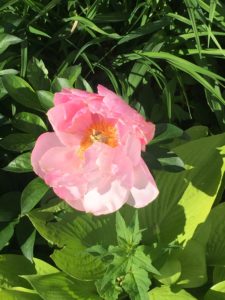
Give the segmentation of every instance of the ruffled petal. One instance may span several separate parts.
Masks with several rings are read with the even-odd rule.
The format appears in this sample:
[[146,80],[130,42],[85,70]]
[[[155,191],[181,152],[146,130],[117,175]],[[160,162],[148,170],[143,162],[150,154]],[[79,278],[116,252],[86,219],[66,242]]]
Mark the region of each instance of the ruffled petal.
[[143,207],[150,203],[151,202],[157,197],[159,192],[157,188],[156,184],[153,178],[144,161],[142,159],[139,165],[135,167],[134,172],[134,181],[133,186],[130,191],[131,192],[131,196],[128,201],[127,203],[137,208]]
[[99,193],[98,189],[97,187],[91,190],[84,195],[83,204],[85,211],[91,213],[95,215],[99,215],[111,213],[121,208],[123,204],[127,201],[129,195],[129,191],[121,185],[120,181],[116,180],[112,182],[108,190],[104,193]]
[[43,171],[40,167],[40,160],[45,153],[50,149],[54,147],[62,146],[62,145],[55,133],[50,132],[46,132],[39,136],[39,137],[37,140],[34,148],[31,155],[31,163],[35,173],[42,178],[43,178],[45,173]]

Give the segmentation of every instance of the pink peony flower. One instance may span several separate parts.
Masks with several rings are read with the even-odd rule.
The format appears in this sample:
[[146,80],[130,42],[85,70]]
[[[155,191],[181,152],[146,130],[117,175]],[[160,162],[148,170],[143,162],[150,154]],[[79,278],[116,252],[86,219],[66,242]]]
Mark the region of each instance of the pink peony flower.
[[145,150],[145,145],[154,137],[155,125],[147,121],[118,96],[104,87],[99,85],[97,94],[75,89],[65,89],[61,92],[55,94],[54,102],[55,106],[49,110],[47,114],[54,131],[42,134],[38,139],[32,153],[31,160],[34,171],[39,176],[52,188],[56,194],[76,209],[98,215],[111,213],[118,210],[125,202],[137,208],[145,206],[157,197],[158,191],[154,180],[141,156],[141,150]]

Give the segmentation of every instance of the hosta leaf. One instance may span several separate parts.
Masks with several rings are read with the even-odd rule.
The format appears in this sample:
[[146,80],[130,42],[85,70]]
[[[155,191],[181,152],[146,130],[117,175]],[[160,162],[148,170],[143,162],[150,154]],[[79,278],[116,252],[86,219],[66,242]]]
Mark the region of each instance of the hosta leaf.
[[200,139],[189,142],[175,148],[173,150],[186,164],[187,170],[177,173],[157,172],[156,177],[156,181],[160,192],[157,200],[152,203],[143,209],[139,209],[140,228],[148,228],[143,233],[144,241],[149,244],[158,239],[165,243],[173,241],[180,233],[179,241],[186,241],[191,239],[197,227],[200,223],[204,222],[209,213],[213,203],[217,195],[225,169],[224,156],[225,147],[224,142],[225,134],[222,134]]
[[184,249],[179,252],[178,258],[181,264],[181,275],[177,283],[177,285],[187,288],[193,288],[201,286],[205,283],[207,282],[207,278],[206,259],[205,249],[203,245],[194,240],[190,240],[184,248]]
[[149,294],[149,300],[198,300],[190,294],[184,290],[176,288],[172,288],[165,286],[160,286],[162,287],[157,287],[150,291]]
[[44,300],[73,300],[71,299],[80,300],[98,300],[102,299],[97,295],[96,289],[93,283],[89,282],[79,281],[72,278],[62,273],[51,274],[42,276],[36,275],[24,276],[31,284],[32,286]]
[[207,260],[210,265],[217,265],[224,266],[225,264],[225,238],[224,240],[225,232],[224,216],[225,212],[225,203],[222,203],[217,206],[211,211],[207,220],[210,229],[210,233],[207,244]]
[[23,288],[19,287],[21,288],[16,288],[6,289],[0,290],[0,299],[9,300],[40,300],[42,299],[35,291],[28,289]]
[[204,298],[204,300],[225,300],[225,281],[221,281],[223,282],[220,282],[210,288],[210,289],[206,294]]
[[34,262],[33,264],[27,259],[24,256],[20,255],[6,254],[2,254],[4,255],[0,255],[0,287],[7,288],[18,286],[29,287],[29,284],[19,275],[25,275],[36,274],[43,275],[60,272],[57,269],[45,262],[39,259],[34,258]]
[[156,279],[165,285],[171,285],[178,281],[179,278],[181,274],[181,265],[180,261],[176,258],[172,257],[168,257],[168,258],[161,268],[159,270],[160,275],[155,275]]
[[53,213],[43,210],[35,210],[29,213],[29,217],[31,221],[40,234],[51,243],[57,245],[60,249],[56,249],[52,255],[52,258],[58,267],[62,269],[66,273],[78,279],[92,280],[98,278],[103,274],[105,267],[99,257],[92,255],[86,251],[86,245],[95,238],[95,243],[99,243],[103,239],[111,239],[110,235],[105,237],[103,235],[101,229],[104,227],[104,221],[107,227],[108,217],[102,219],[82,214],[79,217],[79,213],[61,214],[62,218],[57,221],[57,212]]

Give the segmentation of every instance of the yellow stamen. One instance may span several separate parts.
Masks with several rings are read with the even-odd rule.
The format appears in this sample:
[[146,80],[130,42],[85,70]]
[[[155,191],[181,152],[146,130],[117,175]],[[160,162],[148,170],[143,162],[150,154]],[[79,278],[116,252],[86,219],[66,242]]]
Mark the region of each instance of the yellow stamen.
[[83,139],[81,142],[79,151],[79,155],[83,156],[83,154],[93,143],[98,142],[106,144],[112,147],[116,147],[118,145],[116,128],[110,123],[105,121],[100,121],[93,123],[86,131]]

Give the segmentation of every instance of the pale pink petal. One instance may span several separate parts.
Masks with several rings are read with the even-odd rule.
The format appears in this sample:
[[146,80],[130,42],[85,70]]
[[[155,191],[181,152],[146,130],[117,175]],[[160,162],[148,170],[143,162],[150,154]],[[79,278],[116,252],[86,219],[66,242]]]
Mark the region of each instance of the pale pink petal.
[[[39,164],[40,168],[45,175],[44,176],[46,183],[53,187],[57,185],[68,183],[66,184],[73,184],[73,179],[79,171],[82,163],[74,150],[69,148],[63,147],[54,147],[45,152],[45,153],[41,158]],[[71,183],[68,181],[72,181]]]
[[158,195],[158,190],[155,182],[144,161],[142,159],[139,165],[135,167],[134,172],[134,183],[132,188],[131,189],[131,196],[128,201],[127,203],[137,208],[146,206],[148,204],[155,199]]
[[82,202],[83,196],[82,191],[77,187],[56,187],[52,189],[54,190],[54,192],[61,198],[66,201],[69,205],[76,209],[81,211],[85,211],[83,204],[83,200]]
[[104,193],[99,193],[97,187],[93,189],[86,193],[83,200],[83,204],[85,211],[91,213],[95,215],[99,215],[111,213],[119,209],[126,202],[128,198],[129,192],[126,188],[122,187],[119,181],[115,180],[116,181],[111,182],[110,188]]
[[62,145],[55,133],[51,132],[46,132],[39,136],[37,140],[34,148],[31,155],[31,163],[35,173],[42,178],[44,177],[44,172],[41,170],[39,162],[43,155],[50,149],[54,147],[61,146],[63,146]]

